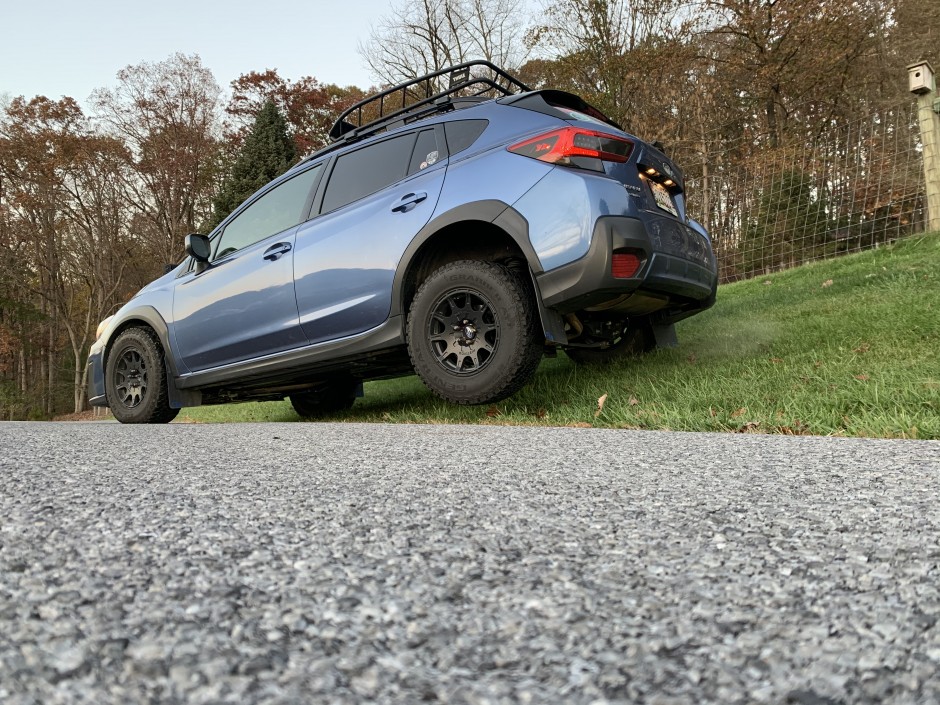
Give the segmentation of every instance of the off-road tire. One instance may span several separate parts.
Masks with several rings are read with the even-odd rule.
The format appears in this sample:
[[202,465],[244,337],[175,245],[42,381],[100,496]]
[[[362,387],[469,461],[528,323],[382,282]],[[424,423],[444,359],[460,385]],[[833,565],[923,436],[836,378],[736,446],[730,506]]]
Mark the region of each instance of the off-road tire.
[[170,407],[168,399],[168,383],[164,352],[157,335],[150,328],[134,327],[123,331],[110,347],[107,358],[105,376],[106,397],[112,413],[119,422],[128,424],[141,423],[167,423],[176,417],[180,410]]
[[307,419],[312,419],[347,410],[352,407],[355,401],[359,384],[358,380],[342,378],[325,382],[312,389],[294,393],[290,395],[290,401],[296,413],[301,417]]
[[407,324],[407,347],[414,369],[425,385],[436,395],[450,402],[462,405],[491,404],[512,395],[528,382],[538,365],[543,351],[544,339],[530,289],[521,273],[500,264],[473,260],[462,260],[445,265],[430,274],[420,286],[410,306]]
[[619,340],[607,348],[567,348],[565,351],[570,358],[579,365],[604,365],[614,363],[642,355],[651,351],[657,347],[652,327],[645,321],[635,323],[623,332]]

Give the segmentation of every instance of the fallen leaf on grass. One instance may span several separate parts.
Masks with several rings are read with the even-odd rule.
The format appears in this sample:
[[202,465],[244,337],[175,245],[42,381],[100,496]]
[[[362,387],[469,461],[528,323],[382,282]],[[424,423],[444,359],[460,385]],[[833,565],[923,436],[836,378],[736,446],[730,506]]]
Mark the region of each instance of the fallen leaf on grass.
[[717,412],[713,407],[709,407],[709,416],[713,418],[717,416]]
[[861,354],[868,352],[870,349],[870,343],[864,342],[858,347],[853,350],[853,352]]
[[818,360],[814,362],[814,367],[818,369],[819,368],[823,366],[823,362]]
[[540,408],[535,412],[534,416],[539,419],[544,419],[548,417],[548,413],[545,408]]
[[608,397],[606,393],[599,398],[598,397],[597,404],[597,409],[594,414],[595,418],[599,417],[603,410],[604,405]]
[[640,404],[640,403],[636,398],[631,396],[628,402],[630,406],[635,406]]
[[697,360],[696,356],[693,352],[692,354],[688,355],[687,360],[690,364],[695,364],[696,360]]
[[749,421],[737,429],[736,433],[748,433],[757,430],[760,426],[759,422],[753,421]]
[[783,359],[778,357],[773,357],[769,359],[771,360],[770,361],[775,364],[783,363]]
[[731,418],[739,418],[745,414],[747,410],[743,407],[738,409],[731,414]]
[[491,418],[500,416],[502,412],[494,405],[486,409],[486,416]]
[[822,288],[827,288],[833,285],[833,283],[834,283],[832,279],[829,279],[822,283]]
[[855,378],[856,379],[860,381],[866,381],[870,379],[868,375],[862,374],[860,375],[856,375]]

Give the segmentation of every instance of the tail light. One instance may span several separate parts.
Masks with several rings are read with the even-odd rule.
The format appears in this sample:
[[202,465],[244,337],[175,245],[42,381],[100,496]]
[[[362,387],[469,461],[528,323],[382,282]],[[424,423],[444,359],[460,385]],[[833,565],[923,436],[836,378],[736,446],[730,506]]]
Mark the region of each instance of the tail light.
[[552,131],[510,146],[507,151],[551,163],[591,169],[597,171],[604,171],[603,161],[626,162],[631,154],[633,143],[626,139],[602,132],[573,127],[568,127]]
[[641,265],[641,260],[635,253],[626,253],[612,252],[611,271],[611,275],[615,278],[629,278],[635,275]]

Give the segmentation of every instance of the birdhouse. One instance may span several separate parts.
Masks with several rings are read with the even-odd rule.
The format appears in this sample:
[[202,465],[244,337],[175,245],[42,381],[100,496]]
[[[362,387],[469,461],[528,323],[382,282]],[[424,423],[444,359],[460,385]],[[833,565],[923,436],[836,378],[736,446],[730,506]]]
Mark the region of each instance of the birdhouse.
[[928,93],[935,89],[933,70],[928,61],[923,61],[911,64],[907,67],[909,76],[909,92],[919,95]]

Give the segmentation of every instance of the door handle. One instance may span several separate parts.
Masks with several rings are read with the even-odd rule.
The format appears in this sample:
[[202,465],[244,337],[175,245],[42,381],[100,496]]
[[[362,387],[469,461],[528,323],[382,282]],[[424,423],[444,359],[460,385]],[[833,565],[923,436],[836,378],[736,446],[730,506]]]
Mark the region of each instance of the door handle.
[[409,193],[402,197],[397,205],[391,209],[394,212],[406,212],[412,209],[419,203],[427,198],[427,193],[423,192],[416,193]]
[[276,260],[284,254],[290,251],[292,247],[290,243],[283,242],[281,243],[276,243],[265,250],[263,257],[266,260],[272,261]]

